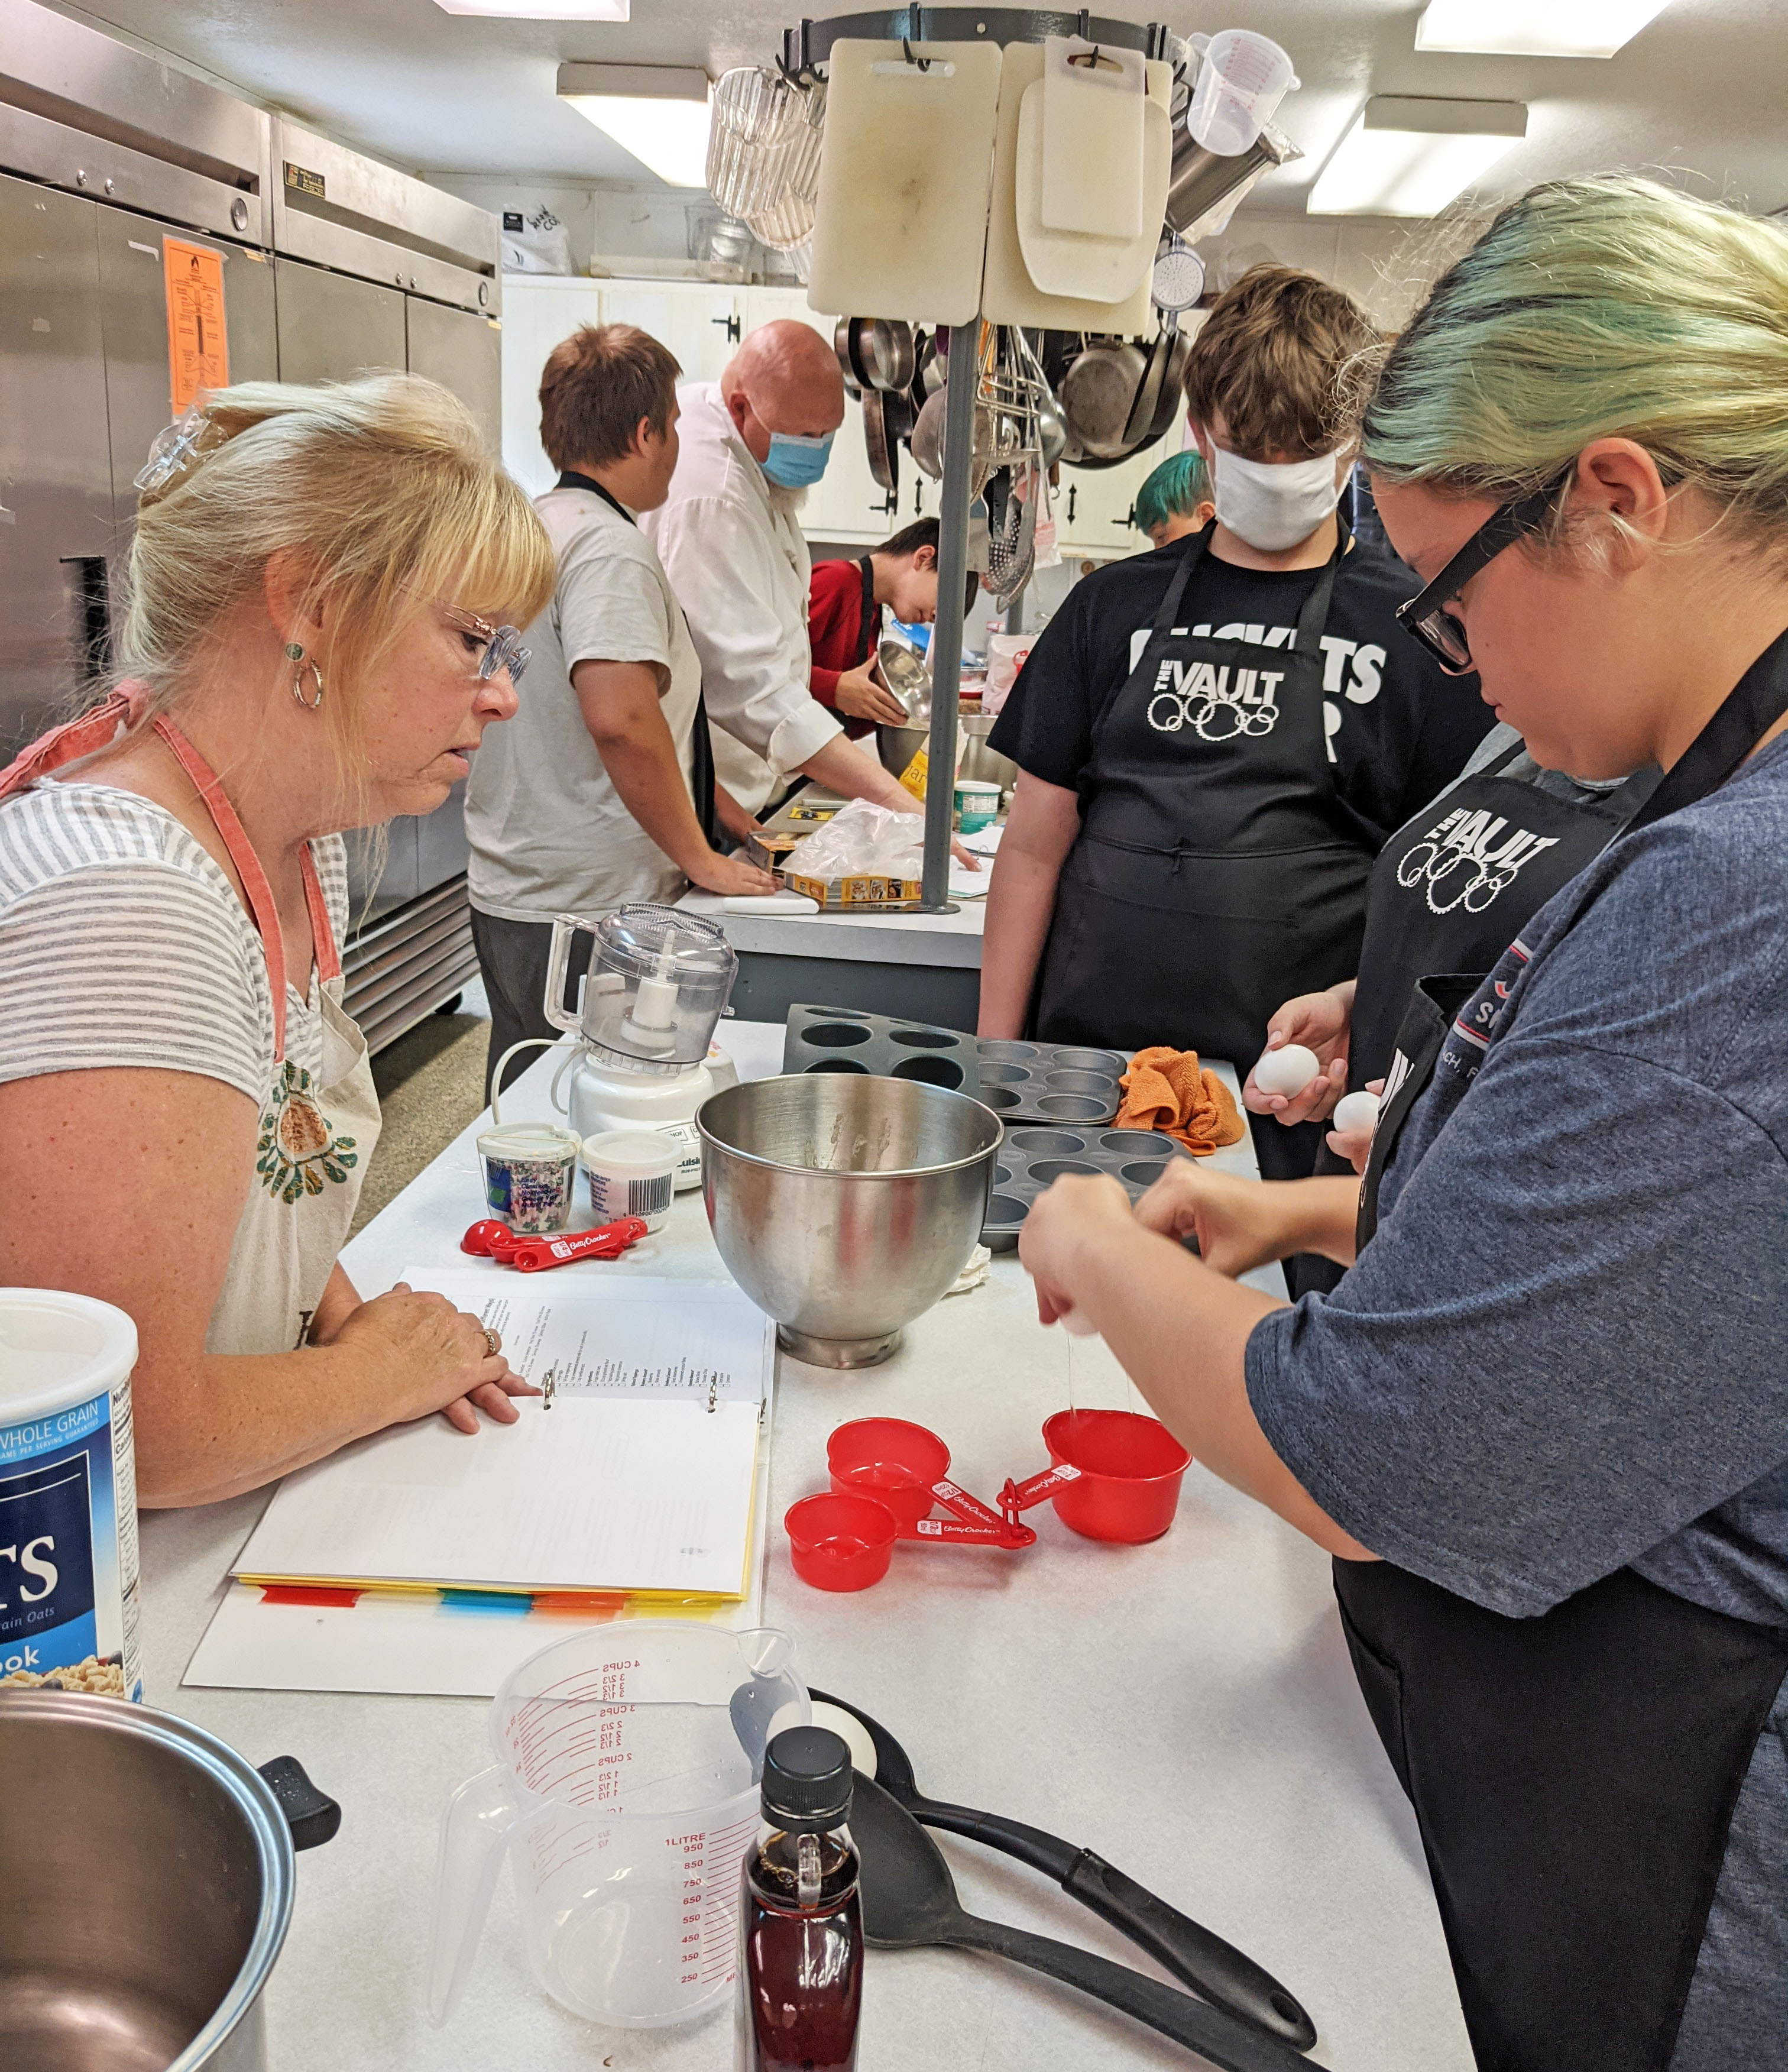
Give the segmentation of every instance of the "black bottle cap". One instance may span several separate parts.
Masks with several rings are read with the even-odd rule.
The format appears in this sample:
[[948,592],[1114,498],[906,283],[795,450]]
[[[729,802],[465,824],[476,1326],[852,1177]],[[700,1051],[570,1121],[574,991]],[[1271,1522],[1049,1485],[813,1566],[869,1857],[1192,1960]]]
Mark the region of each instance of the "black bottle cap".
[[786,1729],[769,1741],[762,1770],[761,1801],[763,1818],[787,1833],[820,1832],[845,1823],[851,1805],[853,1776],[849,1749],[841,1737],[828,1729],[812,1725]]

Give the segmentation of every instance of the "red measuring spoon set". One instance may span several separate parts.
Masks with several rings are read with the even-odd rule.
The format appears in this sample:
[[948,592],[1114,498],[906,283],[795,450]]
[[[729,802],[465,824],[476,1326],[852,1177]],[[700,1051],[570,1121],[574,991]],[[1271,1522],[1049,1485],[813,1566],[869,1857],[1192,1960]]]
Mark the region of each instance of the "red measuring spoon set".
[[471,1225],[461,1240],[461,1251],[475,1256],[487,1256],[524,1272],[546,1270],[583,1259],[614,1259],[647,1235],[647,1223],[640,1218],[631,1217],[588,1230],[549,1235],[519,1235],[496,1219],[486,1219]]
[[[1052,1500],[1063,1522],[1086,1538],[1135,1544],[1160,1537],[1172,1524],[1189,1454],[1156,1420],[1125,1412],[1069,1410],[1051,1417],[1042,1429],[1052,1466],[1021,1482],[1005,1482],[996,1511],[948,1479],[949,1452],[942,1440],[924,1427],[892,1417],[858,1420],[836,1428],[827,1444],[832,1490],[800,1500],[784,1516],[795,1572],[813,1587],[836,1591],[865,1589],[886,1575],[896,1539],[993,1546],[1016,1552],[1034,1544],[1036,1534],[1020,1521],[1022,1510]],[[930,1515],[938,1504],[952,1515],[943,1519]]]

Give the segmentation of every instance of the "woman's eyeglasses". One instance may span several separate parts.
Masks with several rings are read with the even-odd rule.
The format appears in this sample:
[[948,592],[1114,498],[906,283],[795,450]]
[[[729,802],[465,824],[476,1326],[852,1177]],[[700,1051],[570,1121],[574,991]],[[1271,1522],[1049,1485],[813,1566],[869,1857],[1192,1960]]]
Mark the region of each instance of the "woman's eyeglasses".
[[483,643],[477,673],[480,680],[487,680],[506,669],[513,684],[518,684],[524,674],[531,653],[522,643],[519,630],[510,625],[494,625],[475,614],[443,604],[441,607],[449,624],[459,632]]
[[1423,644],[1449,674],[1469,674],[1474,668],[1465,623],[1446,609],[1469,581],[1515,541],[1541,528],[1551,515],[1559,491],[1575,470],[1576,462],[1531,495],[1501,505],[1468,540],[1427,586],[1395,609],[1396,621]]

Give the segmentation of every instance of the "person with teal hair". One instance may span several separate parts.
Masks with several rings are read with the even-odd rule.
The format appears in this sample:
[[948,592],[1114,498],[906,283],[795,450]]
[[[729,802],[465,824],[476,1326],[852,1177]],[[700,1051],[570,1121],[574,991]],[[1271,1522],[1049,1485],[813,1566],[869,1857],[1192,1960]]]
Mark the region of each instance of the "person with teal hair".
[[1136,527],[1147,536],[1157,550],[1190,533],[1202,530],[1216,514],[1210,493],[1208,468],[1195,447],[1190,447],[1160,463],[1150,473],[1137,493],[1133,513]]
[[[1428,964],[1395,1029],[1365,1174],[1252,1184],[1175,1159],[1135,1209],[1109,1178],[1063,1178],[1032,1205],[1019,1240],[1042,1318],[1101,1334],[1160,1418],[1206,1469],[1266,1505],[1330,1554],[1344,1638],[1364,1701],[1416,1819],[1477,2065],[1490,2072],[1739,2072],[1788,2064],[1788,241],[1776,223],[1633,178],[1543,185],[1505,208],[1365,376],[1350,416],[1388,539],[1422,585],[1397,617],[1449,672],[1469,672],[1540,768],[1602,783],[1662,771],[1644,804],[1482,964]],[[1442,808],[1391,855],[1424,909],[1495,913],[1502,890],[1556,856],[1566,823],[1543,828],[1529,786]],[[1334,1290],[1285,1305],[1239,1279],[1293,1250],[1317,1250],[1348,1268]]]

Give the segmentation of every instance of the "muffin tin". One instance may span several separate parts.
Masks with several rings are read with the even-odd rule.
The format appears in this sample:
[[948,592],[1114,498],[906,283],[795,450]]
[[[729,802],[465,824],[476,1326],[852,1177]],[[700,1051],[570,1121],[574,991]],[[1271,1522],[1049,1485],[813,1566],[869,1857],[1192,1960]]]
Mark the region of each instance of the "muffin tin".
[[1067,1174],[1107,1174],[1119,1179],[1133,1202],[1163,1172],[1171,1160],[1191,1156],[1174,1140],[1159,1133],[1109,1128],[1018,1124],[1008,1128],[999,1151],[981,1240],[993,1251],[1015,1249],[1021,1227],[1033,1202],[1053,1181]]
[[1108,1050],[1026,1041],[977,1039],[981,1100],[1009,1124],[1030,1123],[1089,1125],[1111,1122],[1120,1103],[1120,1078],[1128,1068],[1128,1059],[1121,1053]]
[[785,1072],[832,1071],[915,1079],[978,1098],[1009,1125],[1031,1123],[1088,1126],[1111,1121],[1116,1115],[1127,1058],[1117,1051],[1049,1043],[975,1038],[960,1032],[857,1009],[798,1004],[789,1009],[783,1061]]
[[783,1070],[788,1073],[826,1071],[863,1074],[915,1080],[984,1100],[975,1038],[965,1034],[856,1009],[796,1004],[788,1009]]

